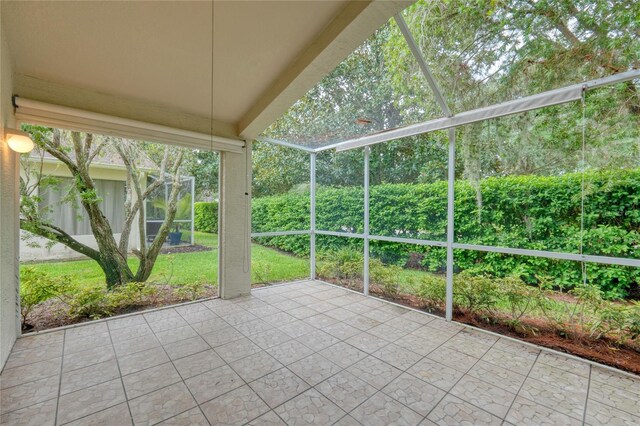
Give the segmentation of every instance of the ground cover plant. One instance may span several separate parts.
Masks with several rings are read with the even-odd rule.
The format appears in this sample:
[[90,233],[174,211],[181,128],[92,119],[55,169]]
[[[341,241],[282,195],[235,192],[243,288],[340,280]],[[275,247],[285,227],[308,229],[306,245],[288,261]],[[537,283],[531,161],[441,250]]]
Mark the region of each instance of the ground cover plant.
[[[477,326],[616,366],[636,373],[640,372],[640,301],[606,300],[602,291],[593,284],[578,283],[570,289],[557,288],[550,277],[541,277],[537,285],[528,284],[517,275],[497,277],[475,272],[460,272],[454,276],[454,319]],[[444,315],[446,295],[446,280],[444,275],[403,268],[396,265],[386,265],[377,259],[370,259],[370,294],[401,303],[439,315]],[[322,254],[318,267],[318,275],[323,279],[362,292],[363,256],[361,252],[343,248]]]
[[[133,282],[108,291],[104,279],[104,274],[98,265],[91,260],[83,260],[56,262],[21,263],[21,310],[24,330],[40,329],[124,313],[217,295],[217,235],[196,231],[194,236],[196,245],[209,249],[200,251],[159,255],[153,273],[145,283]],[[308,260],[290,255],[255,243],[252,247],[252,284],[262,285],[268,282],[291,281],[309,276]],[[128,262],[137,262],[130,258]]]

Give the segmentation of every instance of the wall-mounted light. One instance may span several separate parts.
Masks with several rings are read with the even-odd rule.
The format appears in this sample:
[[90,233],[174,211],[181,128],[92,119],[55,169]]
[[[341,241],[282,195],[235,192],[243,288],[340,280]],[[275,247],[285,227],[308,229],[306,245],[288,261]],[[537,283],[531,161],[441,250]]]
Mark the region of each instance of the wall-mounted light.
[[29,133],[23,131],[12,129],[5,129],[5,139],[9,147],[13,150],[19,153],[27,153],[32,151],[34,147],[34,143]]

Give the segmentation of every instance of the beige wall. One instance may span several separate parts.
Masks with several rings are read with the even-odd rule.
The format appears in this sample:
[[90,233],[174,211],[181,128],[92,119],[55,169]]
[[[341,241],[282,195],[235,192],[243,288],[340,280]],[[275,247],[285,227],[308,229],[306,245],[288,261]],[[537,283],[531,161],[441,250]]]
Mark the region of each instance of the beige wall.
[[221,152],[220,157],[220,182],[219,190],[220,194],[219,229],[219,289],[220,297],[227,299],[249,294],[251,290],[251,243],[250,239],[251,221],[251,142],[247,142],[244,154]]
[[[125,169],[121,167],[104,166],[96,164],[91,166],[90,171],[90,176],[94,179],[106,180],[127,181],[127,174]],[[58,161],[46,161],[42,166],[42,174],[47,175],[61,177],[72,177],[70,170],[62,163]],[[21,170],[21,174],[24,175],[25,170]],[[39,168],[39,159],[36,166]]]
[[18,281],[19,277],[18,246],[19,237],[18,198],[19,166],[18,155],[9,149],[4,140],[4,127],[15,127],[11,97],[13,89],[12,74],[12,65],[5,36],[0,27],[0,136],[0,191],[0,368],[3,367],[20,329],[20,323],[18,319]]

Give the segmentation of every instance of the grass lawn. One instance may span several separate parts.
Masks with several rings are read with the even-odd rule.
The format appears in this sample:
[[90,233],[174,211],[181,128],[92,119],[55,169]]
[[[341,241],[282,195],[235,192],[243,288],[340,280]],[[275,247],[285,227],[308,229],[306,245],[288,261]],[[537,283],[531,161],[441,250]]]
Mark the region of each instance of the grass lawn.
[[[213,250],[200,252],[159,255],[149,282],[174,285],[196,283],[217,284],[218,264],[217,235],[200,232],[194,232],[195,243],[213,248]],[[309,277],[309,259],[298,258],[257,244],[252,244],[252,279],[253,283],[285,281]],[[32,267],[53,276],[69,275],[78,287],[104,286],[104,275],[96,262],[92,260],[71,261],[34,263],[22,263],[21,267]],[[134,256],[130,256],[129,263],[134,271],[139,261]]]

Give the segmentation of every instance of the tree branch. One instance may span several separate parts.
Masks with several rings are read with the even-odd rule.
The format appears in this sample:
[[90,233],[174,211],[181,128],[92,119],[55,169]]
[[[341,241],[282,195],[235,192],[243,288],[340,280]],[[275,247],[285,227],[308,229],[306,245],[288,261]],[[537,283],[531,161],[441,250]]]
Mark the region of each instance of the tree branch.
[[107,144],[108,140],[108,139],[104,138],[93,151],[89,153],[86,164],[88,168],[89,166],[98,154],[102,151],[103,147]]
[[100,252],[88,246],[81,243],[76,240],[62,229],[52,224],[34,221],[27,219],[20,219],[20,228],[37,235],[60,243],[80,253],[85,255],[94,260],[100,260]]

